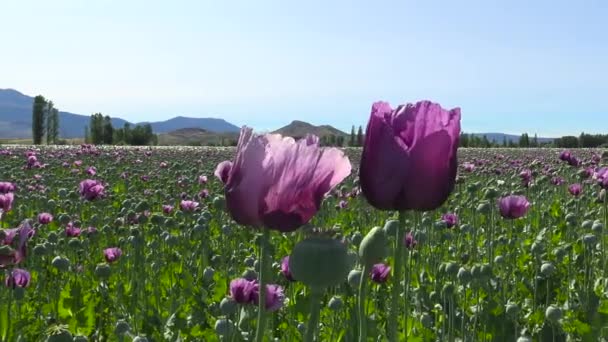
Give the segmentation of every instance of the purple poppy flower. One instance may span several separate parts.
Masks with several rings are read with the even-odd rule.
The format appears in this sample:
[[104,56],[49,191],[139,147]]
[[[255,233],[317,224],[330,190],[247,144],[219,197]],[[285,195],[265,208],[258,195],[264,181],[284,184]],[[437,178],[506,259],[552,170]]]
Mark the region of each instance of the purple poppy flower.
[[223,161],[217,165],[214,175],[223,183],[226,184],[228,180],[229,174],[230,176],[230,171],[232,167],[232,162],[230,161]]
[[473,172],[475,169],[475,164],[467,162],[466,162],[462,164],[465,171],[469,172]]
[[442,221],[446,224],[447,228],[451,228],[458,224],[458,216],[454,213],[447,213],[442,216]]
[[168,163],[166,162],[161,162],[160,164],[160,168],[166,168],[168,167]]
[[281,264],[281,272],[285,278],[289,281],[295,281],[289,267],[289,256],[286,256],[282,259]]
[[571,153],[569,151],[565,150],[561,152],[559,156],[559,159],[563,161],[568,161],[571,157]]
[[97,169],[93,166],[91,166],[87,168],[85,172],[89,175],[92,176],[96,175],[97,171]]
[[122,254],[122,250],[120,248],[114,247],[110,247],[112,248],[105,248],[103,252],[105,260],[109,263],[112,263],[118,260]]
[[337,208],[340,209],[346,209],[348,206],[348,202],[344,200],[342,200],[338,203]]
[[53,217],[51,214],[47,213],[40,213],[38,216],[38,222],[41,224],[45,225],[50,223],[53,221]]
[[15,191],[16,190],[16,186],[13,183],[9,182],[0,182],[0,193],[2,194],[11,193]]
[[373,104],[370,119],[367,127],[361,160],[360,177],[361,188],[369,203],[378,209],[387,210],[411,210],[426,211],[435,209],[444,203],[454,187],[457,170],[457,151],[460,132],[460,109],[445,110],[438,104],[427,101],[422,101],[415,104],[402,105],[393,110],[387,102],[377,102]]
[[75,226],[73,222],[69,222],[66,227],[65,229],[65,233],[67,237],[76,237],[80,236],[81,232],[81,230],[80,228]]
[[561,177],[554,177],[551,179],[551,183],[554,185],[558,186],[564,184],[565,180]]
[[172,205],[163,205],[162,208],[164,214],[171,214],[174,208]]
[[230,295],[233,300],[240,304],[248,304],[253,303],[253,295],[254,291],[257,291],[258,285],[256,281],[252,280],[251,281],[243,278],[239,278],[231,281],[230,284]]
[[79,192],[82,198],[91,201],[102,197],[105,195],[104,192],[105,189],[101,182],[95,180],[87,179],[80,183],[79,188]]
[[403,242],[406,247],[406,248],[411,249],[415,248],[418,243],[414,238],[413,234],[410,232],[408,232],[405,237]]
[[569,193],[575,197],[578,197],[582,192],[582,185],[578,183],[577,183],[570,185],[568,188]]
[[199,204],[198,202],[187,200],[182,200],[180,203],[180,207],[182,211],[189,212],[196,210],[198,208]]
[[6,254],[0,254],[0,267],[5,267],[9,265],[13,265],[18,264],[27,258],[27,240],[34,235],[34,231],[28,221],[25,221],[17,228],[3,230],[4,236],[2,243],[4,245],[12,245],[15,237],[19,236],[18,243],[13,250]]
[[350,174],[351,164],[343,152],[335,148],[320,148],[317,136],[309,136],[298,141],[278,134],[256,135],[251,128],[244,127],[240,134],[236,155],[224,188],[227,208],[233,218],[237,223],[254,227],[264,227],[285,232],[293,231],[311,220],[318,210],[325,195]]
[[198,178],[198,182],[200,185],[204,185],[206,184],[208,180],[207,176],[203,175],[200,175]]
[[525,196],[510,195],[499,199],[498,205],[501,216],[507,219],[516,219],[525,216],[530,206],[530,204]]
[[[285,297],[283,289],[280,285],[272,284],[268,284],[266,287],[266,294],[265,307],[267,311],[271,312],[276,311],[282,307],[285,301]],[[253,292],[253,303],[259,306],[259,284]]]
[[6,193],[4,194],[0,194],[0,210],[1,208],[3,212],[8,212],[12,210],[12,207],[14,199],[14,194],[12,193]]
[[25,288],[29,286],[31,280],[31,276],[29,272],[23,269],[15,268],[9,273],[5,280],[5,286],[8,288],[17,288],[15,287]]
[[370,274],[372,281],[376,282],[377,283],[384,283],[388,280],[390,273],[391,267],[387,265],[382,263],[378,263],[378,264],[373,265]]

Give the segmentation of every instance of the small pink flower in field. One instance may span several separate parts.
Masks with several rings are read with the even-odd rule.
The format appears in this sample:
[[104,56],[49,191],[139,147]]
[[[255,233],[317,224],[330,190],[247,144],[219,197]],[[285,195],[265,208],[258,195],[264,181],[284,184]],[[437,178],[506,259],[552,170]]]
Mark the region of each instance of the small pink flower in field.
[[[285,299],[283,288],[281,286],[274,284],[267,284],[266,287],[266,296],[265,307],[267,311],[271,312],[276,311],[282,307],[284,303]],[[259,285],[255,284],[257,285],[252,295],[254,304],[259,305]]]
[[163,205],[162,208],[164,214],[171,214],[173,212],[174,208],[172,205]]
[[166,162],[161,162],[160,164],[160,168],[166,168],[168,167],[168,163]]
[[447,213],[442,216],[442,221],[446,224],[447,228],[451,228],[458,224],[458,216],[454,213]]
[[139,159],[135,160],[136,165],[137,164],[139,164],[143,163],[143,161]]
[[81,233],[81,229],[73,224],[73,222],[69,222],[66,227],[65,229],[65,233],[67,237],[79,237]]
[[582,192],[582,185],[578,183],[577,183],[570,185],[568,188],[569,193],[575,197],[579,197]]
[[42,176],[39,174],[35,174],[33,178],[36,180],[38,180],[42,179]]
[[143,175],[140,177],[142,181],[146,182],[148,181],[150,177],[147,175]]
[[413,234],[410,232],[408,232],[405,237],[403,242],[407,249],[413,249],[418,243],[414,238]]
[[379,263],[374,265],[373,266],[370,273],[370,274],[372,281],[376,282],[377,283],[384,283],[388,280],[389,276],[390,275],[391,267],[383,263]]
[[465,171],[469,172],[473,172],[475,169],[475,164],[469,162],[465,162],[464,164],[463,162],[463,167]]
[[27,164],[29,167],[33,167],[38,161],[36,156],[34,155],[30,155],[32,156],[27,157]]
[[51,223],[53,220],[53,216],[49,213],[40,213],[38,216],[38,222],[41,224],[45,225]]
[[18,235],[19,239],[15,248],[5,253],[0,254],[0,268],[4,268],[7,266],[19,264],[21,262],[27,257],[27,240],[33,236],[35,232],[31,227],[28,221],[24,221],[18,228],[15,228],[2,230],[2,234],[3,238],[0,242],[4,245],[12,246],[15,239]]
[[187,200],[182,200],[180,203],[180,207],[182,211],[190,212],[195,210],[198,208],[199,204],[198,202]]
[[561,177],[554,177],[551,179],[551,183],[554,185],[558,186],[564,184],[565,180]]
[[209,195],[209,191],[208,189],[204,189],[199,192],[199,197],[200,199],[204,199],[208,197]]
[[16,186],[13,183],[9,182],[0,182],[0,193],[4,194],[8,193],[13,192],[16,190]]
[[121,249],[116,247],[111,247],[113,248],[107,248],[103,251],[105,259],[108,263],[112,263],[118,260],[122,254],[122,250]]
[[86,169],[86,173],[91,176],[92,176],[96,175],[97,171],[97,169],[93,166],[91,166]]
[[208,181],[208,180],[207,176],[203,175],[200,175],[198,178],[198,183],[201,185],[205,185]]
[[81,160],[77,160],[73,162],[74,166],[79,167],[82,165],[82,161]]
[[62,165],[62,167],[67,168],[71,165],[70,164],[66,162],[63,162]]
[[147,157],[151,156],[152,154],[152,152],[150,151],[146,151],[145,154]]
[[282,259],[281,264],[281,272],[285,278],[289,281],[295,281],[289,267],[289,256],[286,256]]

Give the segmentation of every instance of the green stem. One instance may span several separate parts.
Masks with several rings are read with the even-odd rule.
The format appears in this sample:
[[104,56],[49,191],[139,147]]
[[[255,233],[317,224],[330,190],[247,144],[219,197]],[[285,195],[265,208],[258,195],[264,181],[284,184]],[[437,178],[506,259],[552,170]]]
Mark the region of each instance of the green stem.
[[260,262],[259,285],[259,296],[258,313],[255,342],[261,342],[263,341],[266,324],[266,310],[265,306],[266,302],[266,270],[268,262],[267,250],[267,246],[269,243],[269,230],[263,227],[262,232],[262,237],[260,243]]
[[[390,313],[388,317],[388,334],[389,341],[394,342],[398,340],[398,329],[397,318],[399,315],[399,297],[401,290],[400,282],[402,275],[404,252],[405,247],[404,244],[404,236],[406,221],[406,216],[405,212],[399,212],[399,225],[396,234],[396,238],[393,258],[394,264],[394,271],[393,282],[391,292],[391,302]],[[407,322],[407,317],[405,317],[405,321]]]
[[318,325],[320,313],[321,295],[322,297],[323,290],[318,288],[311,288],[311,296],[310,298],[311,302],[310,317],[307,325],[306,330],[304,341],[307,342],[313,342],[315,337]]
[[366,302],[367,286],[367,281],[369,266],[364,264],[362,271],[361,276],[359,287],[358,305],[359,327],[359,342],[367,342],[367,320],[365,306]]

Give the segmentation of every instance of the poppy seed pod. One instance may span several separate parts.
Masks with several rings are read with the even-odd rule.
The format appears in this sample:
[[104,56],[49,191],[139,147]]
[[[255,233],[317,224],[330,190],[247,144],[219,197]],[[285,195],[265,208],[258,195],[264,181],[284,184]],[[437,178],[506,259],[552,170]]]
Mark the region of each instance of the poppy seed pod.
[[457,170],[457,151],[460,132],[460,109],[445,110],[438,104],[427,101],[421,101],[415,104],[400,105],[394,111],[387,102],[377,102],[373,104],[365,136],[359,177],[363,194],[371,205],[382,210],[412,210],[425,211],[434,210],[444,203],[454,187]]
[[369,266],[379,262],[385,258],[387,254],[387,239],[385,234],[382,228],[378,227],[373,227],[370,231],[363,239],[359,247],[359,257],[363,263]]
[[331,286],[335,286],[345,281],[349,271],[350,262],[348,258],[346,246],[338,240],[320,237],[312,237],[298,243],[294,248],[288,260],[290,271],[294,278],[312,288],[323,289]]

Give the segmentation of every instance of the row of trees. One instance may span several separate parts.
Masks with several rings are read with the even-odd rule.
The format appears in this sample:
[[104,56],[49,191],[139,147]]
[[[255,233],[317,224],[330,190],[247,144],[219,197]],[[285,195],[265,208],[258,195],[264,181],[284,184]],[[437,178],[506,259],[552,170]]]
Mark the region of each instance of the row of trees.
[[102,115],[101,113],[97,113],[90,116],[90,125],[85,127],[85,143],[112,145],[112,144],[121,145],[135,145],[139,146],[150,145],[156,145],[158,141],[156,134],[154,134],[150,124],[138,125],[132,128],[129,123],[125,123],[122,128],[114,128],[112,122],[111,117]]
[[38,145],[42,144],[46,139],[46,144],[57,144],[59,137],[59,112],[52,101],[46,99],[41,95],[37,95],[34,99],[32,114],[32,132],[33,144]]
[[554,143],[556,147],[567,148],[575,148],[579,147],[584,148],[608,147],[608,134],[587,134],[583,132],[579,137],[573,136],[564,136],[555,140]]

